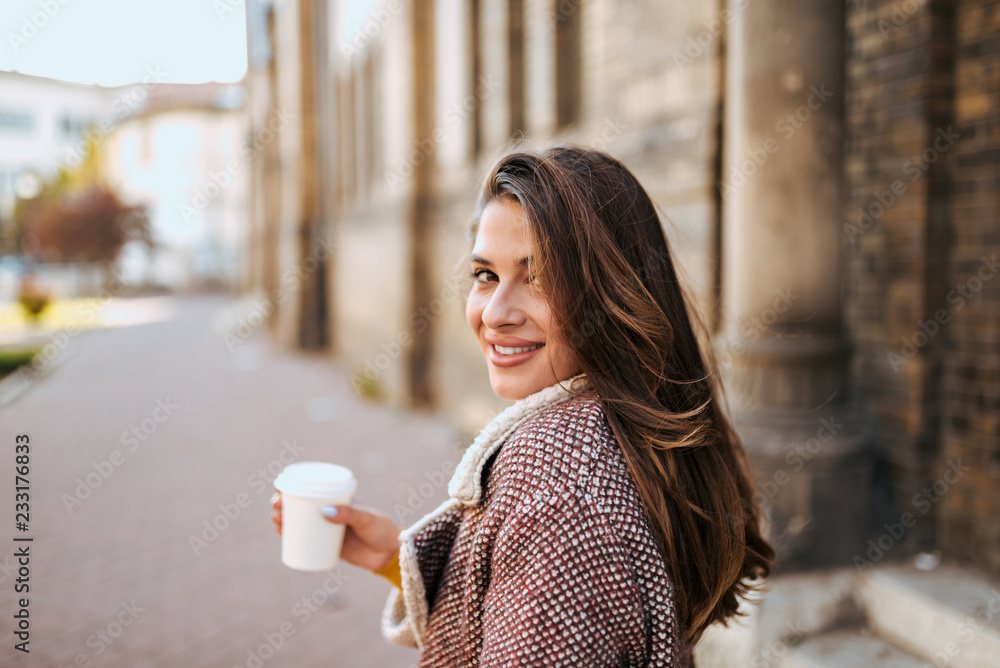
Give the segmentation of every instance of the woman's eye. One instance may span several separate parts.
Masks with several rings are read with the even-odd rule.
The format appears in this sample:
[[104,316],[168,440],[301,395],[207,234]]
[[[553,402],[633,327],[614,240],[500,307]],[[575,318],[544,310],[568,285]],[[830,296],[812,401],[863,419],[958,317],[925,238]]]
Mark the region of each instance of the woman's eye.
[[472,271],[472,278],[478,283],[487,283],[496,280],[496,275],[491,271],[484,269],[477,269]]

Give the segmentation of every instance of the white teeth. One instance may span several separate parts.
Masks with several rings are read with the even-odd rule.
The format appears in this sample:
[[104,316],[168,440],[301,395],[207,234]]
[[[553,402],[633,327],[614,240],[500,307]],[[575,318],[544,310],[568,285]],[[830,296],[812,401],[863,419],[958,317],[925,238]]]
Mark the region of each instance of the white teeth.
[[526,347],[505,347],[494,344],[494,349],[499,353],[503,355],[510,355],[535,350],[545,345],[540,343]]

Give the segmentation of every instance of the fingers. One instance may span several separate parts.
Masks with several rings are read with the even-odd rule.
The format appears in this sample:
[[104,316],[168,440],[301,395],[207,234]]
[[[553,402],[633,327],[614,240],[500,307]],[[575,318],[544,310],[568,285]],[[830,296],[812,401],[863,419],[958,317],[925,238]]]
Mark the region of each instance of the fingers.
[[323,506],[321,510],[322,515],[328,522],[336,524],[348,524],[355,525],[360,524],[359,516],[365,514],[357,512],[354,508],[347,506]]
[[277,512],[271,514],[271,520],[275,527],[276,532],[281,535],[282,524],[281,505],[281,497],[280,492],[276,492],[271,499],[271,505]]
[[325,519],[331,523],[348,525],[363,530],[367,527],[375,522],[381,515],[362,506],[350,506],[333,505],[322,507],[321,512]]
[[322,507],[321,514],[330,523],[346,525],[365,542],[373,545],[385,543],[396,543],[399,530],[391,519],[376,511],[361,506],[351,506],[331,505]]

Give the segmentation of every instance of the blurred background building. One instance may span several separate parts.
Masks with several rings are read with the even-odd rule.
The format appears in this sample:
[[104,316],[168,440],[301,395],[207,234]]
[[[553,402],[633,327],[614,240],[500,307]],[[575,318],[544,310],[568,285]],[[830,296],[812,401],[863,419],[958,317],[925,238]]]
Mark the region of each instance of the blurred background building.
[[29,197],[37,193],[42,179],[53,176],[60,164],[72,158],[87,130],[96,125],[99,119],[109,113],[112,95],[109,89],[23,75],[13,72],[0,71],[0,130],[3,150],[0,154],[0,215],[8,219],[12,214],[16,196]]
[[[239,272],[237,254],[243,242],[246,213],[247,156],[239,144],[245,135],[244,90],[240,84],[187,85],[166,83],[161,72],[151,67],[141,83],[117,87],[83,85],[0,70],[0,245],[5,251],[30,250],[23,237],[30,225],[19,223],[18,201],[27,206],[46,189],[85,192],[101,184],[127,204],[146,206],[152,247],[131,238],[118,254],[111,271],[133,288],[186,289],[236,286]],[[85,296],[97,291],[104,268],[78,258],[61,262],[46,262],[41,252],[30,271],[43,288],[61,297]],[[24,269],[18,256],[0,257],[0,299],[14,301]]]
[[127,200],[146,203],[151,209],[157,244],[151,262],[124,257],[122,270],[135,280],[173,289],[214,287],[231,288],[238,284],[239,272],[238,254],[244,242],[248,190],[248,157],[242,144],[245,135],[244,88],[238,84],[211,84],[191,85],[162,83],[152,88],[143,104],[117,124],[106,145],[104,174]]
[[[981,0],[857,0],[804,3],[734,0],[722,3],[583,0],[400,0],[368,2],[248,0],[248,135],[254,148],[244,289],[251,310],[269,318],[275,335],[287,346],[326,350],[346,361],[358,392],[386,395],[398,404],[444,410],[471,431],[497,410],[477,348],[465,330],[459,280],[479,180],[488,166],[510,146],[573,142],[608,151],[632,168],[664,213],[665,226],[698,307],[711,327],[736,420],[757,470],[759,498],[767,506],[786,584],[803,572],[820,579],[846,565],[863,574],[873,565],[921,553],[924,565],[940,557],[1000,575],[1000,283],[996,276],[1000,205],[1000,6]],[[783,590],[787,606],[820,610],[833,627],[872,613],[861,605],[837,612],[831,601],[806,603]],[[779,637],[780,614],[757,626],[758,640]],[[827,592],[844,589],[832,574]]]

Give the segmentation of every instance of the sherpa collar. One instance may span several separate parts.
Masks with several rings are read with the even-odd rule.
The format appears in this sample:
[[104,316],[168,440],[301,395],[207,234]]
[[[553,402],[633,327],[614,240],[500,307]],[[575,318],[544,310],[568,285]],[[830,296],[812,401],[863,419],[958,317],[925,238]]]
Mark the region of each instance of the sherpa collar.
[[484,466],[515,429],[544,410],[576,396],[587,387],[586,375],[581,374],[570,379],[555,384],[517,401],[499,414],[486,426],[466,451],[449,484],[449,493],[452,498],[468,506],[476,506],[481,503],[483,495],[482,475]]

